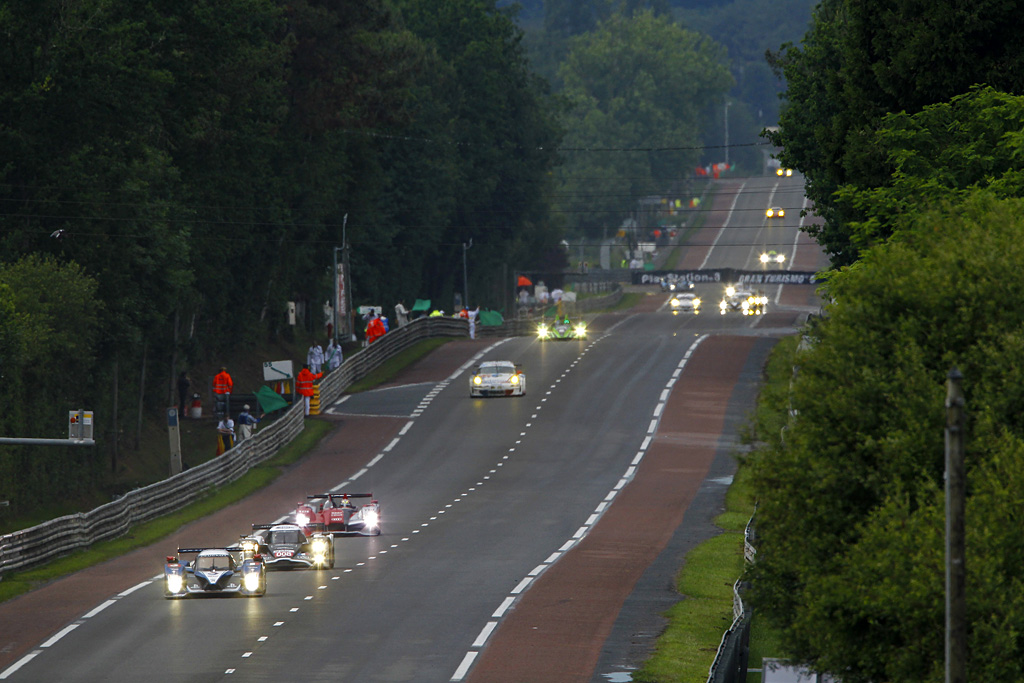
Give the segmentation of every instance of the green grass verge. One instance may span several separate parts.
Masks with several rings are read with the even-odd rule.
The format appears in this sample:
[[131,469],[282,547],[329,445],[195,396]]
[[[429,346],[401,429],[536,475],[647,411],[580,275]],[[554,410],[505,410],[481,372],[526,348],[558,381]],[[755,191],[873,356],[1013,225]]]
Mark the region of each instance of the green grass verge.
[[[124,536],[101,543],[25,571],[6,573],[0,583],[0,602],[8,600],[49,582],[122,555],[137,548],[148,546],[173,533],[185,525],[202,518],[243,499],[273,482],[286,466],[298,461],[320,441],[335,425],[327,421],[307,420],[303,430],[295,439],[269,460],[255,467],[238,480],[219,489],[212,489],[206,496],[175,513],[133,528]],[[366,390],[389,379],[452,338],[436,338],[423,341],[392,358],[348,391]]]
[[705,681],[723,635],[732,623],[733,586],[743,571],[743,531],[754,509],[748,480],[741,466],[726,496],[726,511],[714,519],[716,525],[723,530],[721,534],[701,544],[689,552],[677,579],[677,589],[684,598],[666,613],[669,622],[663,634],[659,637],[654,654],[631,676],[634,681],[646,683],[674,683],[678,681]]
[[357,393],[371,389],[390,380],[402,370],[411,365],[437,348],[455,339],[451,337],[439,337],[422,341],[391,358],[366,376],[348,387],[345,393]]

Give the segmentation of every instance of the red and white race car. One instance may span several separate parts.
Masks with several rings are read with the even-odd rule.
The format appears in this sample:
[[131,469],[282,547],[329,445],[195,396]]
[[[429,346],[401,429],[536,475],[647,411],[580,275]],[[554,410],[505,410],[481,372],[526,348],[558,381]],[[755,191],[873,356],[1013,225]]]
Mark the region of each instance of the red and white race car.
[[[311,533],[315,531],[326,532],[335,535],[350,534],[367,535],[381,535],[380,503],[373,498],[373,493],[326,493],[306,496],[309,502],[298,504],[295,513],[296,524]],[[371,502],[357,506],[352,499],[369,498]]]

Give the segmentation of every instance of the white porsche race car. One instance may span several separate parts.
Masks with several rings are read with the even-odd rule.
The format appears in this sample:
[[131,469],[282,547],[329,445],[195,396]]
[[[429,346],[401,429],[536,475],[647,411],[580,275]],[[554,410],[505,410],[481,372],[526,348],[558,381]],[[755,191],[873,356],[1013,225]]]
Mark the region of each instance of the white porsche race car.
[[517,365],[510,361],[487,361],[478,366],[469,381],[470,397],[508,396],[524,396],[526,391],[526,380],[525,375]]

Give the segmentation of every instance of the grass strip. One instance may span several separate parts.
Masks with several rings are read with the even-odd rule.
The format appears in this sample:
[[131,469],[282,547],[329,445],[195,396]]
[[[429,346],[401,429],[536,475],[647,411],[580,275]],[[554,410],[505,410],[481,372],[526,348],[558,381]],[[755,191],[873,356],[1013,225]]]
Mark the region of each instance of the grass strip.
[[702,543],[690,551],[677,577],[676,586],[683,599],[667,611],[668,625],[657,642],[654,654],[632,676],[633,681],[645,683],[675,683],[679,681],[705,681],[723,635],[732,623],[733,585],[744,569],[743,532],[754,508],[745,472],[741,467],[726,496],[726,511],[715,518],[715,524],[722,530],[721,534]]
[[437,348],[455,339],[454,337],[438,337],[424,340],[394,356],[377,368],[370,372],[367,376],[351,385],[346,389],[346,393],[357,393],[371,389],[390,380],[400,372]]

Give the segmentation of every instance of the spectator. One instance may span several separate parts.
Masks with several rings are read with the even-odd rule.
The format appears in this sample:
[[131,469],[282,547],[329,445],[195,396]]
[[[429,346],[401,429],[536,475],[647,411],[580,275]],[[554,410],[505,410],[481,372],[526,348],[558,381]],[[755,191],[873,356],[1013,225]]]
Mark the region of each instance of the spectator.
[[233,381],[230,375],[227,371],[226,367],[222,366],[219,373],[214,377],[213,386],[213,390],[216,399],[223,400],[223,409],[219,411],[215,405],[215,408],[221,415],[230,415],[230,396],[233,390]]
[[229,414],[223,414],[217,426],[218,436],[218,444],[217,455],[220,455],[229,450],[234,446],[234,439],[235,435],[234,428],[234,423]]
[[469,326],[469,333],[470,339],[475,339],[475,335],[477,322],[479,314],[479,306],[477,305],[476,307],[468,312]]
[[249,413],[250,407],[247,403],[241,412],[238,416],[237,422],[239,426],[239,441],[243,441],[251,437],[254,431],[254,427],[261,419],[254,416]]
[[186,371],[182,371],[177,380],[177,388],[179,400],[179,406],[178,413],[180,419],[186,417],[186,405],[190,393],[191,385],[191,380]]
[[310,347],[307,354],[307,363],[310,369],[313,374],[320,374],[323,362],[324,362],[324,353],[323,349],[315,340]]
[[343,351],[340,344],[335,344],[333,338],[329,343],[326,353],[326,359],[328,371],[333,371],[339,367],[343,360]]
[[377,315],[373,314],[367,325],[366,334],[367,343],[371,344],[386,333],[386,330],[383,323]]
[[300,371],[296,379],[296,391],[303,397],[304,407],[304,415],[309,417],[311,399],[314,393],[314,385],[315,375],[310,370],[308,363]]
[[409,321],[409,311],[405,308],[404,303],[400,301],[396,304],[395,308],[396,322],[399,328],[405,326]]

